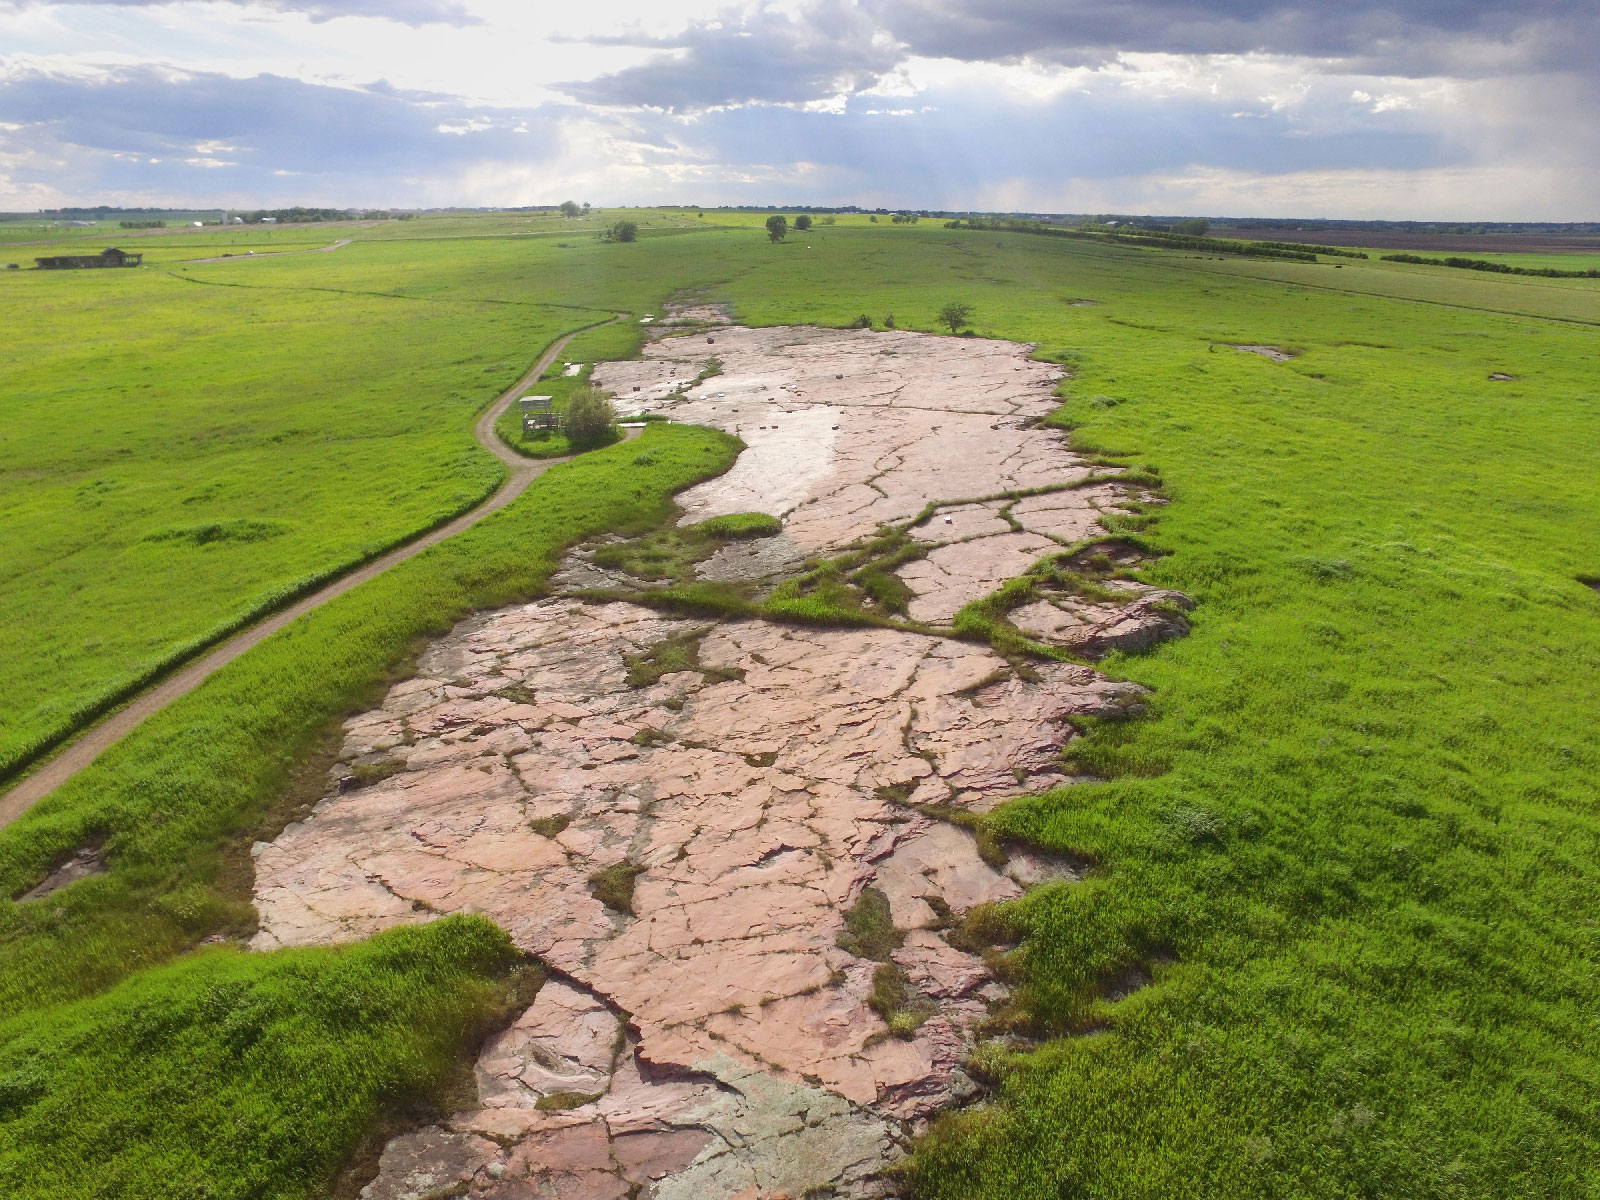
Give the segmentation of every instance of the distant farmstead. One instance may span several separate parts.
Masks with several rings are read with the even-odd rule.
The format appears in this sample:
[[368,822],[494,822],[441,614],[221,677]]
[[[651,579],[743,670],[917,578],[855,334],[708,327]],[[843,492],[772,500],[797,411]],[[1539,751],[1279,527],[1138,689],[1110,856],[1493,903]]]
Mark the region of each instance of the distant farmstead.
[[66,255],[35,258],[38,269],[60,269],[110,267],[136,267],[142,263],[142,253],[129,253],[116,248],[108,248],[100,253],[92,255]]

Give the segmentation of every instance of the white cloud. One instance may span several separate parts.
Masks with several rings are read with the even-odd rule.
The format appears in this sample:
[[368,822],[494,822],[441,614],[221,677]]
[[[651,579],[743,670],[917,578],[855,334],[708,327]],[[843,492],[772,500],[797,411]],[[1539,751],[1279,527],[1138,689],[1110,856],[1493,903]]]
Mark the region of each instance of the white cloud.
[[1450,207],[1595,217],[1600,135],[1587,117],[1600,101],[1587,35],[1600,31],[1592,3],[1550,0],[1527,10],[1506,0],[1354,0],[1336,7],[1300,0],[601,0],[559,9],[506,0],[182,0],[161,4],[0,1],[0,206],[33,207],[41,194],[94,203],[152,197],[222,203],[235,196],[337,203],[539,203],[581,193],[598,202],[861,202],[955,208],[1224,210],[1258,202],[1283,212],[1335,212],[1341,203],[1396,216],[1432,216]]

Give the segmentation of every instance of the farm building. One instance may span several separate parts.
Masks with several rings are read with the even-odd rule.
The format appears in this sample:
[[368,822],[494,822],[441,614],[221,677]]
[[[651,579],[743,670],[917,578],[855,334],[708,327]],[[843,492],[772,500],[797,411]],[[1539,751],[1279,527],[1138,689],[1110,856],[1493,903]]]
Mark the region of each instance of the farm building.
[[109,248],[96,255],[65,255],[35,258],[38,269],[59,269],[105,267],[136,267],[142,263],[142,254],[125,252],[116,248]]
[[553,411],[553,397],[548,395],[521,396],[519,403],[522,413],[522,430],[524,435],[560,429],[560,419],[558,414]]

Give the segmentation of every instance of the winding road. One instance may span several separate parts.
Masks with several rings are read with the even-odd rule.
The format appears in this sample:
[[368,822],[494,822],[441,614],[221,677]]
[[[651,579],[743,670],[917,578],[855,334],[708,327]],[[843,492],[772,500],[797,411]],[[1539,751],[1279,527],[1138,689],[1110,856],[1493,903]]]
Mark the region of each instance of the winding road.
[[[166,678],[84,732],[0,796],[0,827],[6,826],[85,767],[151,715],[199,686],[210,675],[298,618],[432,546],[468,528],[515,500],[531,483],[551,467],[570,460],[571,456],[538,460],[523,458],[499,440],[494,423],[513,401],[530,388],[580,330],[575,330],[552,343],[533,366],[480,416],[472,429],[477,442],[505,464],[509,475],[500,488],[473,509],[363,565],[240,632]],[[629,429],[626,436],[637,436],[638,429]]]
[[351,243],[352,239],[344,238],[327,245],[294,250],[247,252],[231,252],[218,256],[179,261],[186,264],[209,263],[310,253],[335,251]]

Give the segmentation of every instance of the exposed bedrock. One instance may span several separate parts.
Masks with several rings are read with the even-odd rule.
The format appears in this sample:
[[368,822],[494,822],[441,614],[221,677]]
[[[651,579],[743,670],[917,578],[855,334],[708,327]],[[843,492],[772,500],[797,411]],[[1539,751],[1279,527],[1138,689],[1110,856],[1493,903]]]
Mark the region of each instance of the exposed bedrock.
[[[1042,555],[1100,530],[1097,517],[1128,498],[1114,482],[1078,487],[1096,472],[1068,448],[1061,432],[1038,424],[1056,407],[1061,368],[1028,358],[1032,346],[1006,341],[943,338],[918,333],[785,327],[717,329],[713,345],[700,335],[665,338],[646,347],[641,360],[596,364],[592,379],[624,399],[681,420],[736,432],[748,445],[731,471],[680,495],[685,523],[748,510],[782,517],[786,554],[775,556],[775,566],[787,570],[807,555],[837,551],[889,525],[909,523],[931,504],[944,505],[915,535],[937,548],[900,574],[918,597],[911,616],[928,622],[947,622],[961,606],[1023,572]],[[749,548],[731,548],[703,572],[710,578],[736,577]],[[1017,501],[984,499],[1041,488],[1059,490]],[[714,357],[722,372],[696,383]]]
[[[485,1148],[466,1133],[518,1140],[604,1119],[620,1087],[645,1088],[672,1112],[652,1132],[705,1128],[711,1104],[735,1135],[702,1144],[680,1170],[754,1179],[760,1195],[783,1194],[758,1162],[807,1163],[816,1183],[843,1180],[869,1140],[875,1170],[887,1160],[879,1142],[960,1096],[969,1086],[959,1069],[998,989],[980,959],[949,946],[938,927],[980,904],[1016,897],[1039,863],[986,864],[967,831],[916,811],[925,802],[982,812],[1010,794],[1064,783],[1057,761],[1075,715],[1117,716],[1140,704],[1141,690],[1073,664],[1044,664],[1035,681],[1018,680],[988,648],[896,630],[797,630],[751,620],[706,629],[696,670],[667,674],[646,688],[628,685],[629,659],[702,627],[637,606],[552,600],[473,618],[429,649],[415,679],[394,686],[382,707],[349,722],[344,759],[376,783],[328,795],[308,819],[256,848],[258,947],[334,942],[460,910],[485,913],[569,979],[593,1012],[628,1013],[626,1041],[613,1064],[591,1051],[536,1055],[503,1089],[496,1043],[480,1062],[484,1115],[461,1115],[442,1146]],[[881,893],[904,940],[890,954],[927,1019],[898,1038],[867,1002],[881,965],[839,947],[846,914],[870,884]],[[803,1151],[765,1147],[752,1131],[795,1107],[805,1112]],[[617,1017],[608,1015],[604,1041],[618,1046]],[[599,1096],[557,1113],[549,1105]],[[625,876],[632,896],[614,894]]]

